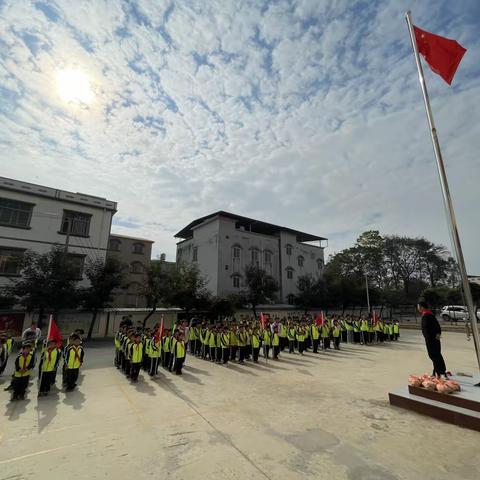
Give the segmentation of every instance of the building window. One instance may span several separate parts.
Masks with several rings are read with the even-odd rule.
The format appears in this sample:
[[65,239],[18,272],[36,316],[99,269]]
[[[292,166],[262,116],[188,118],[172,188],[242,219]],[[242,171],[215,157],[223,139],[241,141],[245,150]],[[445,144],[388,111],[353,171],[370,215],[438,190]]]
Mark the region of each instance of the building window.
[[291,245],[289,244],[287,244],[286,247],[286,253],[287,255],[291,255],[292,254],[292,250],[293,250]]
[[91,218],[91,215],[80,212],[70,211],[65,210],[64,213],[61,226],[60,233],[64,234],[68,233],[73,236],[81,236],[85,237],[89,236],[89,230]]
[[194,247],[193,250],[193,260],[194,262],[198,261],[198,247]]
[[233,287],[237,289],[240,288],[240,276],[236,275],[232,277]]
[[21,270],[21,263],[23,258],[24,250],[18,249],[14,249],[6,247],[0,247],[0,275],[13,275],[11,276],[19,275]]
[[318,259],[317,262],[317,268],[320,270],[322,270],[324,266],[324,262],[323,259]]
[[236,259],[240,259],[241,255],[241,247],[239,246],[234,246],[233,249],[233,258]]
[[84,266],[85,260],[85,255],[71,254],[67,254],[67,261],[73,275],[73,278],[78,279],[82,279],[83,275]]
[[136,274],[140,274],[144,272],[144,267],[142,263],[137,261],[131,263],[130,268],[131,273]]
[[293,268],[287,268],[287,279],[293,279]]
[[299,267],[303,267],[304,265],[304,258],[303,256],[299,256],[297,260],[298,260],[298,265]]
[[287,297],[287,301],[289,305],[294,305],[295,303],[295,295],[293,294],[289,294]]
[[113,238],[109,240],[109,250],[112,251],[120,251],[120,248],[121,242],[119,239]]
[[33,209],[33,204],[8,199],[0,198],[0,224],[5,226],[29,228]]
[[144,250],[145,246],[143,243],[138,243],[138,242],[133,244],[133,253],[138,254],[144,254]]
[[272,262],[272,252],[267,250],[264,253],[264,260],[265,264],[271,264]]
[[255,248],[251,250],[251,259],[252,265],[257,265],[258,267],[259,261],[259,253],[258,249]]

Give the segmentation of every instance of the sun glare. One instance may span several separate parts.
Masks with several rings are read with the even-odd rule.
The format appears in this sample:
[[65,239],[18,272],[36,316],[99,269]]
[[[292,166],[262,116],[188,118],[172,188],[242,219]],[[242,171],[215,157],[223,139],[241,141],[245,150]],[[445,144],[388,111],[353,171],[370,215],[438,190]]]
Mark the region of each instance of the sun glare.
[[59,95],[64,101],[82,104],[88,104],[92,102],[94,96],[88,76],[80,70],[70,69],[66,69],[58,72],[57,77],[57,86]]

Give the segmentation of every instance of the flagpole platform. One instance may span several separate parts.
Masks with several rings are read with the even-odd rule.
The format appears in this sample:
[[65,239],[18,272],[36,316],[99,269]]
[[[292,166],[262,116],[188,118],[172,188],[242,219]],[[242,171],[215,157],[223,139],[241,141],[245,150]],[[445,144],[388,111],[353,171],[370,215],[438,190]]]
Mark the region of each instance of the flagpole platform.
[[389,400],[391,405],[403,408],[459,426],[480,432],[480,389],[475,385],[479,379],[470,377],[458,376],[451,376],[452,379],[458,381],[461,387],[461,391],[450,394],[444,394],[422,388],[409,386],[402,387],[389,393]]

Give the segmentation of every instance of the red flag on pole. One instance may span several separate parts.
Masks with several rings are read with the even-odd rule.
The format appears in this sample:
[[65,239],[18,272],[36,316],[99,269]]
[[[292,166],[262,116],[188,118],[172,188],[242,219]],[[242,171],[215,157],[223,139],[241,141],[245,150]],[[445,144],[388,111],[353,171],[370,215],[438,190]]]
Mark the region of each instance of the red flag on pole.
[[316,319],[316,325],[318,326],[322,326],[324,323],[324,315],[322,310],[317,316]]
[[415,37],[419,53],[423,56],[433,72],[437,73],[450,85],[462,58],[467,50],[455,40],[450,39],[430,33],[414,26]]
[[164,335],[164,316],[162,313],[161,317],[161,321],[160,325],[157,329],[155,335],[155,342],[158,343],[159,343],[161,339]]
[[62,336],[61,332],[56,323],[53,319],[53,315],[50,315],[49,329],[48,334],[48,340],[52,340],[56,341],[57,347],[57,348],[61,348],[62,344]]
[[262,327],[263,328],[265,329],[267,322],[267,320],[263,312],[261,312],[259,317],[259,321]]

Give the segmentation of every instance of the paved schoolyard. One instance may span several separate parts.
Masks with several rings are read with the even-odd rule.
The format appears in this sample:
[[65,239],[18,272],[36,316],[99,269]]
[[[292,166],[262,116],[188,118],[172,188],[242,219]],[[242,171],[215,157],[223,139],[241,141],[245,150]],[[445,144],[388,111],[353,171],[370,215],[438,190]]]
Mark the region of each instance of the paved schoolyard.
[[[157,478],[194,479],[346,479],[353,480],[480,479],[480,434],[389,406],[386,392],[406,382],[408,374],[430,371],[419,331],[403,331],[400,342],[382,346],[342,346],[342,351],[302,356],[285,354],[279,362],[261,360],[259,365],[232,365],[224,367],[188,357],[183,378],[162,371],[155,381],[145,377],[133,386],[112,365],[113,347],[106,343],[95,343],[86,350],[86,364],[78,391],[67,394],[60,392],[37,400],[35,381],[26,401],[9,403],[9,393],[2,391],[10,375],[0,376],[0,480],[39,479]],[[472,344],[460,333],[445,333],[444,350],[448,367],[456,371],[474,372],[476,363]]]

